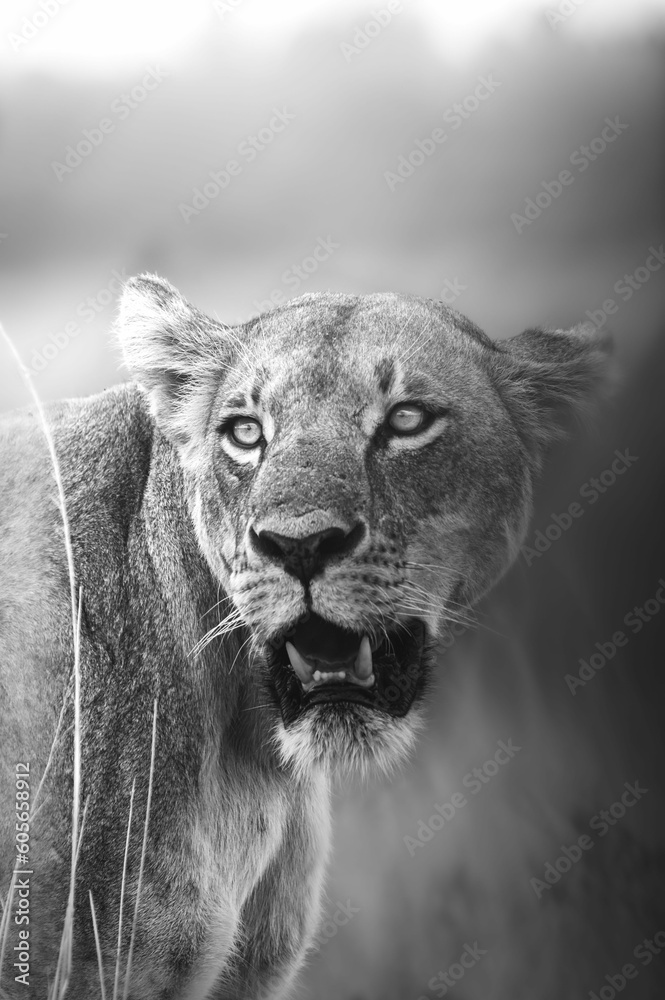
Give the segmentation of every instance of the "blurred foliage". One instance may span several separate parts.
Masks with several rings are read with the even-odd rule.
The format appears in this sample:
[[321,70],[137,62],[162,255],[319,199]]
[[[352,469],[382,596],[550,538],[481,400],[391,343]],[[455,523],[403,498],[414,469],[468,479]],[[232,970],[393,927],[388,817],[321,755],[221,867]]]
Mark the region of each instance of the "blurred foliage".
[[[197,304],[231,323],[249,317],[275,290],[286,295],[325,288],[360,292],[387,289],[438,297],[448,280],[464,287],[454,304],[494,336],[504,337],[534,322],[562,325],[579,321],[611,294],[616,279],[640,266],[663,233],[663,37],[580,39],[550,27],[542,12],[533,12],[527,43],[494,42],[475,50],[466,62],[451,62],[435,47],[421,23],[406,10],[347,63],[339,45],[355,36],[356,22],[335,21],[267,49],[227,30],[228,19],[212,17],[207,34],[159,66],[166,78],[142,100],[130,101],[148,69],[128,60],[126,73],[87,79],[50,71],[4,74],[0,110],[0,296],[3,318],[28,357],[77,317],[79,303],[107,287],[114,268],[129,274],[148,269],[164,274]],[[47,399],[99,389],[119,379],[106,335],[113,310],[110,305],[52,358],[38,381]],[[632,352],[651,338],[661,310],[656,278],[622,307],[612,323]],[[519,234],[510,218],[567,167],[575,181]],[[447,141],[392,192],[384,176],[439,126],[447,133]],[[234,157],[242,170],[204,209],[184,222],[180,208]],[[570,167],[570,155],[599,135],[608,116],[629,126],[584,172]],[[283,273],[309,255],[319,236],[340,247],[296,288],[283,282]],[[251,161],[237,152],[241,143],[267,126],[277,107],[295,116]],[[67,174],[52,168],[106,117],[114,130]],[[500,85],[455,129],[445,113],[474,93],[479,78],[489,76]],[[10,372],[2,383],[5,407],[22,404],[22,393]]]

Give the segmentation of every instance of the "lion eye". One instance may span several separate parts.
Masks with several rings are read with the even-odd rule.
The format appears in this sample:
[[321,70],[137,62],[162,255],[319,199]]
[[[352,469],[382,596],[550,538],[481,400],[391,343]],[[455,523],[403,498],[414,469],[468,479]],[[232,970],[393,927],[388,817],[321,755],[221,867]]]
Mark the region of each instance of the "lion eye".
[[230,425],[229,430],[232,438],[234,442],[242,447],[249,448],[254,447],[258,444],[262,437],[262,425],[258,420],[248,417],[239,417],[234,419]]
[[402,434],[412,434],[422,429],[426,421],[426,413],[423,407],[417,404],[398,404],[391,411],[388,417],[388,423],[391,429],[397,433]]

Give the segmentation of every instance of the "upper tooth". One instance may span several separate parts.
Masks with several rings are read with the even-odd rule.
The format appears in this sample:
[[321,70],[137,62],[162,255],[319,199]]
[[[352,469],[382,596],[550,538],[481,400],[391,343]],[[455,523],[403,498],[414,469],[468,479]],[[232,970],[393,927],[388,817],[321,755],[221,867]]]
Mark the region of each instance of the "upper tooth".
[[313,668],[299,653],[292,643],[286,641],[286,650],[291,664],[296,674],[303,684],[309,684],[312,680]]
[[372,653],[369,637],[365,634],[362,639],[357,657],[354,666],[356,674],[359,678],[364,679],[369,678],[373,672]]
[[315,683],[325,682],[336,678],[340,680],[348,679],[364,687],[371,687],[375,681],[373,673],[372,652],[369,638],[366,634],[362,639],[358,653],[352,670],[323,671],[315,668],[300,654],[293,644],[287,641],[285,645],[289,660],[294,671],[306,690],[310,690]]

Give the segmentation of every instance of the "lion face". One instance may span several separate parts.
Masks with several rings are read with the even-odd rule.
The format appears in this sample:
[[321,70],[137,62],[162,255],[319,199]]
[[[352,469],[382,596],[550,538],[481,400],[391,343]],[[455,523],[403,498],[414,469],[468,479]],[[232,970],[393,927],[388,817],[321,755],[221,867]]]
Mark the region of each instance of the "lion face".
[[532,478],[544,443],[557,433],[559,404],[573,405],[566,376],[575,365],[577,395],[583,371],[591,382],[598,345],[587,332],[540,334],[540,352],[535,350],[536,332],[497,346],[460,315],[436,302],[389,294],[364,296],[308,295],[231,331],[200,314],[161,279],[146,277],[128,283],[118,324],[128,362],[150,395],[155,421],[178,449],[200,545],[213,572],[230,598],[232,609],[213,635],[237,626],[248,630],[248,665],[275,705],[276,739],[283,758],[302,769],[318,764],[342,767],[390,764],[413,745],[437,636],[445,622],[467,620],[470,604],[506,570],[525,535],[530,508]]

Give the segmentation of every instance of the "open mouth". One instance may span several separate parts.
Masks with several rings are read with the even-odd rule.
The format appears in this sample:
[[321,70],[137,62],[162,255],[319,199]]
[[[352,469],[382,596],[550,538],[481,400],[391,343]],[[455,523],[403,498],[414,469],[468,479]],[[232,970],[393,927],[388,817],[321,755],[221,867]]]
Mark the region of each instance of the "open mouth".
[[269,644],[268,663],[269,683],[279,705],[284,723],[287,727],[304,712],[316,706],[343,702],[367,706],[399,717],[406,715],[415,699],[424,689],[428,648],[424,623],[416,617],[373,644],[368,636],[336,625],[310,611],[293,629],[275,636]]

